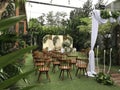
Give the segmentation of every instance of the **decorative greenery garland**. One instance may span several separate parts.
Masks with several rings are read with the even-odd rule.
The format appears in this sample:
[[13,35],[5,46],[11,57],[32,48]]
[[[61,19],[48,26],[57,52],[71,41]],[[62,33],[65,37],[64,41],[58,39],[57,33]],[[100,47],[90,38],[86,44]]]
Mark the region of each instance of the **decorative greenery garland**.
[[[71,38],[68,34],[66,37],[65,35],[65,39],[62,44],[63,47],[70,47],[73,42],[72,36]],[[70,43],[65,41],[68,39],[70,42]]]
[[71,45],[73,42],[73,38],[71,36],[67,35],[67,38],[70,42]]
[[58,35],[56,35],[53,39],[53,44],[55,45],[57,43],[57,39],[59,39]]
[[114,11],[111,12],[112,16],[110,15],[109,11],[105,10],[101,10],[101,16],[103,19],[107,19],[111,17],[115,19],[116,19],[120,16],[120,12],[118,11],[116,11],[112,12]]
[[43,38],[43,43],[47,43],[45,42],[49,39],[50,35],[45,35]]

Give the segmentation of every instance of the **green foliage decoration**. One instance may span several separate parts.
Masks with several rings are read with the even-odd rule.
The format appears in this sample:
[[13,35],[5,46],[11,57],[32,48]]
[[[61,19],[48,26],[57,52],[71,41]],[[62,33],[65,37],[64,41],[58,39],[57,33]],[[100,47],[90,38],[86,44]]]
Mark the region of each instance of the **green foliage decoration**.
[[55,45],[57,41],[57,39],[59,39],[58,35],[56,35],[53,39],[53,44]]
[[109,11],[105,10],[101,10],[101,14],[100,12],[102,18],[105,19],[111,18],[110,17]]
[[99,72],[99,73],[95,75],[95,78],[97,82],[105,85],[113,85],[114,83],[112,79],[111,81],[110,74],[106,74],[102,72]]
[[111,17],[115,19],[116,19],[120,16],[120,12],[118,11],[113,11],[111,12],[112,16],[110,14],[108,10],[101,10],[101,17],[104,19],[109,19]]
[[43,43],[47,43],[45,42],[49,39],[50,35],[45,35],[43,38]]
[[73,42],[73,38],[71,36],[67,35],[67,38],[70,42],[70,46]]
[[120,12],[116,11],[112,12],[114,11],[110,12],[112,13],[112,17],[116,19],[120,16]]
[[71,44],[69,42],[65,41],[62,43],[63,48],[68,47],[70,47]]

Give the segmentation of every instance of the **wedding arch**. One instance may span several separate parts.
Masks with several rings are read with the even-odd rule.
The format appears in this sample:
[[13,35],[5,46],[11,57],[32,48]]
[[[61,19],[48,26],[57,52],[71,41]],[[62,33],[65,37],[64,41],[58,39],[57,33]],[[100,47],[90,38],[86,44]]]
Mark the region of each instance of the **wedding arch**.
[[101,24],[107,23],[108,19],[111,23],[118,22],[119,25],[120,23],[120,14],[116,12],[114,13],[110,11],[108,12],[104,12],[106,13],[102,14],[103,12],[99,10],[94,9],[92,12],[92,24],[91,39],[91,49],[89,53],[89,59],[88,72],[88,76],[94,77],[93,73],[94,74],[96,74],[95,69],[95,63],[94,50],[93,50],[95,45],[98,33],[98,29],[100,23]]

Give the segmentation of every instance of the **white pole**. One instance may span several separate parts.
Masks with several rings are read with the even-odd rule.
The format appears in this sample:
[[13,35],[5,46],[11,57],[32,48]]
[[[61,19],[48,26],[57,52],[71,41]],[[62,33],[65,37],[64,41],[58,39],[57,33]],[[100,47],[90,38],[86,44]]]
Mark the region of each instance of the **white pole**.
[[99,71],[99,66],[98,61],[98,57],[99,45],[97,45],[97,49],[96,56],[97,68],[98,73]]
[[111,58],[112,48],[110,48],[110,61],[108,71],[107,73],[109,73],[111,68]]
[[106,50],[104,50],[104,60],[103,64],[104,62],[104,67],[103,71],[105,74],[105,62]]

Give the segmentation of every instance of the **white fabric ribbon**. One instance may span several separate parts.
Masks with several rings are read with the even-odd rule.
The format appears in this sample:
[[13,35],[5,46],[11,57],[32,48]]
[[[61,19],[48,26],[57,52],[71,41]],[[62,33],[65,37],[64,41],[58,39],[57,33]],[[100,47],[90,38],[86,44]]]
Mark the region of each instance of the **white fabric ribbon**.
[[95,62],[94,51],[93,51],[96,41],[98,33],[98,28],[99,24],[105,23],[109,20],[102,19],[100,16],[100,10],[93,10],[92,19],[92,26],[91,39],[91,49],[89,53],[89,59],[88,70],[87,74],[88,72],[88,76],[93,77],[95,76],[92,74],[96,74],[95,69]]

